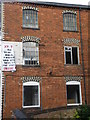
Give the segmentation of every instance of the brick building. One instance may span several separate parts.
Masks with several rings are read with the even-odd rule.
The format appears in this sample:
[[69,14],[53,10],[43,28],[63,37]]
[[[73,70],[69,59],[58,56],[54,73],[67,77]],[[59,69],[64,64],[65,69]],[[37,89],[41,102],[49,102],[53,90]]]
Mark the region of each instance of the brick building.
[[[82,5],[76,5],[56,3],[42,2],[32,2],[26,1],[28,2],[3,2],[2,5],[3,16],[2,23],[2,29],[3,37],[2,44],[3,48],[2,55],[2,70],[4,75],[3,98],[3,117],[6,118],[11,117],[12,111],[16,109],[25,110],[34,108],[35,109],[37,108],[41,110],[70,106],[76,106],[81,105],[87,103],[89,106],[90,102],[90,98],[88,66],[88,42],[89,38],[88,29],[88,17],[89,7]],[[10,61],[13,61],[13,67],[8,66]],[[11,52],[13,57],[10,58]],[[7,48],[8,52],[5,51]]]

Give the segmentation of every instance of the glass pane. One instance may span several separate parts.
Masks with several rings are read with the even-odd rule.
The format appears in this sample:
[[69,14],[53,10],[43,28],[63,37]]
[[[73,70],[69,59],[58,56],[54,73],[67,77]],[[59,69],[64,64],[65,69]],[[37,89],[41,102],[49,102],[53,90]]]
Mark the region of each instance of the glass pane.
[[70,51],[66,51],[65,53],[66,59],[66,64],[71,64],[71,52]]
[[70,13],[65,13],[63,16],[64,21],[63,24],[65,30],[70,30],[74,31],[77,30],[76,19],[76,14]]
[[23,24],[24,26],[33,27],[37,27],[38,25],[38,20],[37,11],[33,10],[23,10]]
[[73,19],[74,23],[74,28],[76,32],[77,29],[77,23],[76,16],[75,14]]
[[72,54],[73,64],[78,64],[78,56],[77,51],[77,47],[73,47],[72,50]]
[[38,105],[39,104],[38,97],[38,86],[24,86],[24,106],[31,106]]
[[64,19],[65,23],[65,28],[67,31],[68,27],[68,23],[69,25],[68,20],[68,14],[65,14],[64,17],[65,21]]
[[67,103],[70,104],[80,103],[80,98],[79,85],[67,85]]
[[31,52],[27,51],[25,53],[25,58],[30,58],[30,53]]
[[36,44],[38,43],[32,42],[25,42],[24,44],[23,42],[23,46],[24,52],[23,50],[23,55],[25,62],[26,65],[35,65],[36,64],[37,66],[38,62],[39,52],[38,54],[39,51],[37,46],[36,48]]

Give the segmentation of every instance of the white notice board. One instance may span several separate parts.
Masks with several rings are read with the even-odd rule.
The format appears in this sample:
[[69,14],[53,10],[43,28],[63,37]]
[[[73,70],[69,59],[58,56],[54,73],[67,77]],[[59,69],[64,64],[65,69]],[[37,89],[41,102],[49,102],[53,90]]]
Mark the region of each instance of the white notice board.
[[2,52],[3,50],[2,57],[2,71],[16,71],[15,58],[13,47],[13,45],[9,44],[3,44],[3,48]]

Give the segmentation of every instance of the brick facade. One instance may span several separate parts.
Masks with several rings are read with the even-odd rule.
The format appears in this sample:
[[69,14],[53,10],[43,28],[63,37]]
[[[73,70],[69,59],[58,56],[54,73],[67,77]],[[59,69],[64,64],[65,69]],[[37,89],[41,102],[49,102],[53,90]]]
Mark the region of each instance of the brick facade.
[[[34,36],[40,38],[39,49],[39,58],[40,66],[36,67],[28,67],[21,65],[16,65],[16,72],[4,72],[4,78],[5,76],[4,85],[4,89],[3,114],[5,118],[7,118],[11,116],[13,110],[17,108],[22,110],[23,88],[22,90],[23,82],[22,77],[27,76],[36,76],[41,78],[40,82],[39,80],[40,86],[40,108],[44,109],[57,108],[55,107],[67,106],[66,85],[66,81],[65,77],[67,76],[72,77],[80,77],[81,88],[82,98],[82,104],[85,104],[85,98],[83,72],[82,62],[81,47],[80,27],[79,14],[79,8],[60,7],[49,5],[43,5],[27,3],[4,3],[3,12],[4,10],[4,28],[3,30],[5,34],[4,35],[4,41],[15,42],[22,42],[21,37],[28,36]],[[85,70],[86,89],[86,93],[87,103],[90,104],[90,100],[89,93],[90,91],[88,85],[89,80],[88,77],[88,13],[89,9],[83,9],[80,11],[81,17],[81,28],[82,32],[83,50],[84,62]],[[22,7],[24,6],[29,6],[36,7],[39,9],[38,14],[38,22],[39,28],[37,29],[31,29],[23,28],[22,23]],[[67,10],[76,11],[77,15],[77,29],[79,29],[75,32],[69,32],[63,31],[63,11],[64,11]],[[79,58],[80,64],[78,65],[67,65],[65,64],[64,53],[64,46],[78,46],[79,48]],[[67,39],[74,39],[71,42],[65,41]]]

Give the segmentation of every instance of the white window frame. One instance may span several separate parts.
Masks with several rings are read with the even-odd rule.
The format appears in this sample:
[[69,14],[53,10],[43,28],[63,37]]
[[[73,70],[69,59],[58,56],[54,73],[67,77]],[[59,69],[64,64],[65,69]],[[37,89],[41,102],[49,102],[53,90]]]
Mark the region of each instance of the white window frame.
[[[69,65],[79,65],[80,64],[79,55],[79,47],[77,46],[64,46],[64,64]],[[73,64],[72,53],[72,48],[75,47],[77,48],[77,54],[78,60],[78,64]],[[65,56],[66,52],[65,54],[66,51],[71,51],[71,64],[67,64],[66,61],[66,54]],[[71,50],[65,50],[65,48],[71,48]]]
[[[73,106],[78,105],[76,106],[81,105],[82,105],[82,100],[81,87],[81,83],[78,81],[70,81],[66,83],[66,86],[71,85],[78,85],[79,87],[80,99],[80,103],[68,104],[66,105],[69,106]],[[66,94],[67,96],[67,91]],[[66,90],[67,90],[67,89],[66,88]]]
[[[29,81],[31,82],[27,82],[23,83],[23,93],[22,106],[24,108],[29,108],[40,107],[40,86],[39,82]],[[37,105],[28,106],[24,106],[24,86],[38,86],[38,98],[39,104]]]
[[[38,58],[37,62],[38,64],[27,64],[29,65],[25,64],[25,60],[30,60],[30,58],[24,58],[24,55],[23,58],[23,65],[26,66],[38,66],[39,65],[39,43],[38,43],[31,41],[30,42],[38,44],[38,48],[37,46],[38,52]],[[23,50],[24,48],[24,41],[23,43]],[[30,41],[25,41],[28,42]],[[30,50],[29,52],[31,52]],[[36,48],[36,47],[35,46],[35,48]],[[35,57],[36,57],[36,56],[35,55]]]

